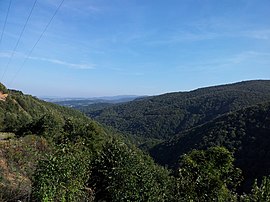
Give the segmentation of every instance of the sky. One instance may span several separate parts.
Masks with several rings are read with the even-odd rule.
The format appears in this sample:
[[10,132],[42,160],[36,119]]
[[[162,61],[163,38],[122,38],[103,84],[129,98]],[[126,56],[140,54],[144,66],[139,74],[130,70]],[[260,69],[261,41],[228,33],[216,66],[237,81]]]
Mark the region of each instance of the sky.
[[54,13],[63,0],[10,0],[0,0],[0,81],[9,88],[21,90],[25,93],[40,97],[45,96],[68,97],[91,97],[121,95],[155,95],[170,92],[191,90],[196,88],[255,79],[270,79],[270,0],[264,0],[65,0],[54,17]]

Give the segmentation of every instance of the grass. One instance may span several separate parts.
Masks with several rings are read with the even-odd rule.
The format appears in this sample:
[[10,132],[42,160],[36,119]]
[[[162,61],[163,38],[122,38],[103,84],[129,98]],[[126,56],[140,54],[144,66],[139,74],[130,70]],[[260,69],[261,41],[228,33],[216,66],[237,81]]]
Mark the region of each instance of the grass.
[[0,201],[19,201],[17,200],[25,201],[28,199],[31,192],[31,179],[36,167],[37,163],[44,153],[48,152],[48,148],[46,140],[43,138],[32,135],[26,136],[21,138],[17,138],[11,133],[0,133],[0,197]]

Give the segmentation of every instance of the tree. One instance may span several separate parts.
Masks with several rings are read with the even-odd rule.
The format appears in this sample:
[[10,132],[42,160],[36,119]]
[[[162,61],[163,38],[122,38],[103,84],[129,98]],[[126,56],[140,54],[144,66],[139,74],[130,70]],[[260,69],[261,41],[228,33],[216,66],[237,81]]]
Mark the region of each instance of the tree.
[[91,162],[97,153],[99,153],[99,147],[101,147],[102,133],[102,129],[96,124],[90,121],[86,122],[80,119],[67,119],[62,127],[58,125],[54,127],[54,120],[50,119],[46,115],[33,124],[34,131],[38,131],[39,134],[51,139],[52,141],[52,151],[47,156],[40,160],[33,178],[33,197],[38,199],[38,201],[92,201],[93,193],[91,187],[87,187],[87,183],[91,175]]
[[227,201],[234,200],[236,196],[235,196],[234,192],[237,187],[241,181],[241,173],[240,169],[234,167],[233,163],[234,159],[232,155],[226,148],[222,147],[212,147],[206,150],[193,150],[188,154],[181,156],[180,166],[178,174],[178,197],[183,198],[189,201]]
[[266,201],[270,201],[270,179],[269,175],[268,177],[263,177],[262,181],[259,187],[258,183],[256,179],[250,194],[246,195],[245,194],[241,196],[241,201],[246,202],[257,202]]
[[44,159],[39,161],[38,165],[33,177],[33,186],[32,197],[40,201],[89,201],[90,196],[85,187],[86,182],[90,176],[90,167],[91,155],[84,149],[82,144],[76,143],[78,144],[63,144],[58,146],[52,153],[47,155]]
[[129,148],[127,145],[116,140],[114,140],[106,143],[103,148],[102,152],[92,165],[92,176],[89,181],[90,187],[94,187],[96,201],[111,201],[115,202],[128,201],[172,201],[169,199],[173,196],[172,192],[173,178],[169,176],[169,172],[166,170],[154,164],[153,160],[135,148]]

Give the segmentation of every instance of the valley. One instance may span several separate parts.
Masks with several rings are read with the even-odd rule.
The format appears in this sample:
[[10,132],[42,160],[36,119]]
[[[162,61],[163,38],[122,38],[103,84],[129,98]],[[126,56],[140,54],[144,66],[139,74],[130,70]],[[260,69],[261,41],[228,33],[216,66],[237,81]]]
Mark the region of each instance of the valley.
[[[10,200],[12,196],[17,200],[36,200],[40,201],[59,200],[63,197],[71,201],[120,201],[124,200],[137,201],[170,201],[201,200],[248,201],[255,197],[268,197],[270,193],[265,189],[270,183],[266,176],[270,175],[269,157],[270,131],[270,80],[254,80],[219,86],[208,87],[188,92],[178,92],[161,95],[138,98],[132,101],[117,103],[99,103],[81,106],[80,101],[73,109],[40,100],[30,95],[24,95],[21,91],[10,90],[1,84],[1,92],[9,94],[5,101],[0,102],[0,171],[1,200]],[[195,186],[194,180],[203,180]],[[208,197],[204,198],[206,192]]]

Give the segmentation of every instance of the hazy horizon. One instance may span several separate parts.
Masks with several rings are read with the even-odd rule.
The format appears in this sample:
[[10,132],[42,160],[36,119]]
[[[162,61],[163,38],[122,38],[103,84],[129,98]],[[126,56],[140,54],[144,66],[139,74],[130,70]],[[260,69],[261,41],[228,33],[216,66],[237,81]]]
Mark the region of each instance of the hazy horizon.
[[84,99],[98,99],[115,98],[120,97],[120,99],[127,97],[139,97],[156,96],[169,93],[182,92],[189,92],[203,88],[226,85],[234,84],[243,82],[256,81],[267,81],[270,79],[254,79],[250,80],[244,80],[228,83],[222,83],[214,85],[206,86],[200,86],[193,89],[182,90],[170,91],[165,92],[157,94],[145,94],[141,95],[129,94],[125,94],[119,95],[121,94],[109,95],[93,96],[89,95],[85,96],[75,96],[67,95],[69,96],[50,95],[37,95],[25,92],[20,89],[10,89],[13,90],[17,90],[21,91],[25,94],[28,94],[39,98],[44,100],[57,99],[68,99],[70,100],[75,99],[73,100],[79,99],[77,100]]

